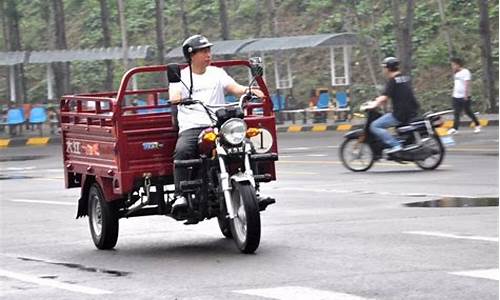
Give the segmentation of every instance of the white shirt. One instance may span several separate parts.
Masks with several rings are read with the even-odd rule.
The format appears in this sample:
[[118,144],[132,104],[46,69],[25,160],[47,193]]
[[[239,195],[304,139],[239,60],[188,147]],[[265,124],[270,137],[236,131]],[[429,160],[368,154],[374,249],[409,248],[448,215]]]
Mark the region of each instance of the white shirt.
[[466,81],[470,81],[471,79],[471,74],[469,70],[464,68],[461,69],[461,70],[455,73],[454,78],[454,84],[452,97],[457,98],[465,98],[465,91]]
[[[208,66],[204,74],[197,74],[193,73],[193,89],[192,100],[199,100],[208,105],[221,104],[225,103],[224,94],[226,87],[236,82],[221,68],[212,66]],[[178,105],[178,115],[179,133],[192,128],[209,127],[212,122],[205,109],[198,104],[186,106]],[[180,91],[182,99],[188,98],[189,94],[190,81],[189,66],[181,70],[181,79],[188,88],[185,87],[181,82],[177,83],[170,83],[169,86],[170,91]]]

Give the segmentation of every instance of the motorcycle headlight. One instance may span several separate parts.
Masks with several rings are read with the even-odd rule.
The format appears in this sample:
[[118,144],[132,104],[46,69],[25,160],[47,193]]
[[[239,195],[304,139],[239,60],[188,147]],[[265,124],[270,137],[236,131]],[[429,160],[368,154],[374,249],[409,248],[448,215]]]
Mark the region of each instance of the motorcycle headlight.
[[241,119],[234,118],[227,121],[221,126],[219,134],[223,136],[224,140],[233,145],[237,145],[241,144],[244,140],[246,136],[246,132],[247,128],[246,123]]

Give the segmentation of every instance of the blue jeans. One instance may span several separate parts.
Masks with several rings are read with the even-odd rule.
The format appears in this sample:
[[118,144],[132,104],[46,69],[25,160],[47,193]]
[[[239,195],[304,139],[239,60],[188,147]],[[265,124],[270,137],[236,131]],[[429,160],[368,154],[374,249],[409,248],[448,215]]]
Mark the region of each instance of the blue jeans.
[[399,141],[392,135],[389,132],[386,128],[393,127],[402,123],[394,117],[392,113],[387,113],[382,116],[374,121],[370,125],[370,131],[379,139],[385,144],[391,147],[401,146]]

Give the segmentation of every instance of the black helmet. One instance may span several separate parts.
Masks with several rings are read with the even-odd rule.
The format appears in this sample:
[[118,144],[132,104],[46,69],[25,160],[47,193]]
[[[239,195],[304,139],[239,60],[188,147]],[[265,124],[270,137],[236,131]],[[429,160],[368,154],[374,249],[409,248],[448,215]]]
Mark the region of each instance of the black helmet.
[[213,44],[209,42],[207,38],[201,35],[194,35],[188,38],[183,42],[182,49],[184,57],[189,61],[190,59],[190,55],[196,51],[205,48],[213,46]]
[[383,67],[385,67],[389,69],[390,70],[397,70],[400,62],[398,58],[394,57],[386,57],[383,61],[381,65]]

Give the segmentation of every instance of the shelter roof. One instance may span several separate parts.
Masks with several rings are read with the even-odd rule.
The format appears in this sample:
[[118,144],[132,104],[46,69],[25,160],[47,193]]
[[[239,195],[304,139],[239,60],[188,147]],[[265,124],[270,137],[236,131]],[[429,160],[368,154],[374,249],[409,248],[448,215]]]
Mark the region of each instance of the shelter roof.
[[[268,38],[260,38],[241,40],[231,40],[217,41],[213,42],[212,54],[217,55],[232,55],[241,53],[264,52],[280,51],[294,49],[336,46],[351,46],[357,44],[357,35],[354,33],[331,33],[327,34],[306,35],[298,36],[292,36]],[[170,51],[166,55],[167,58],[175,58],[182,57],[182,47],[177,47]]]
[[[83,61],[111,60],[122,59],[123,57],[123,51],[121,47],[114,47],[112,48],[103,48],[67,50],[26,51],[6,52],[0,52],[0,65],[13,65],[21,63],[45,63],[60,62]],[[153,48],[150,46],[144,45],[146,46],[133,46],[129,47],[128,55],[130,59],[150,59],[154,54]]]

